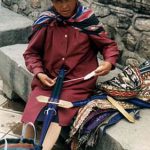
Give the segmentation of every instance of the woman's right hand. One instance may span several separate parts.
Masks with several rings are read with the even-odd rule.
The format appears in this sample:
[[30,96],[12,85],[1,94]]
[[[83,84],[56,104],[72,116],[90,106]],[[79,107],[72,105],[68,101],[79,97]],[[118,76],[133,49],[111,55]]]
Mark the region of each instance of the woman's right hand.
[[38,73],[37,76],[41,82],[45,85],[49,87],[52,87],[56,82],[56,78],[54,79],[49,78],[46,74],[42,73]]

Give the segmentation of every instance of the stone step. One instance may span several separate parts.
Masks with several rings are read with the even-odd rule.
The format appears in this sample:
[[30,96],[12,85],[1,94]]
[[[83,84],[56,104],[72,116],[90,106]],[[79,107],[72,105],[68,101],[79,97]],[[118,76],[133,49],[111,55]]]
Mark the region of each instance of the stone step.
[[[150,115],[150,110],[148,109],[144,109],[140,111],[140,114],[141,118],[133,123],[129,123],[129,122],[125,120],[121,120],[120,122],[109,129],[108,128],[107,134],[120,144],[122,146],[123,150],[150,150],[150,141],[149,143],[150,135]],[[108,150],[116,150],[112,148]],[[112,144],[110,142],[110,148]]]
[[25,102],[27,98],[27,96],[30,90],[30,86],[32,78],[32,74],[29,72],[27,70],[25,66],[23,57],[22,55],[25,50],[27,46],[26,44],[17,44],[15,45],[8,46],[2,47],[0,49],[0,76],[2,77],[3,83],[3,90],[7,97],[11,99],[16,97],[17,95],[23,99]]
[[33,22],[33,21],[25,17],[7,9],[1,6],[0,9],[0,47],[8,45],[10,45],[18,43],[25,43],[27,42],[27,38],[31,32],[31,26]]

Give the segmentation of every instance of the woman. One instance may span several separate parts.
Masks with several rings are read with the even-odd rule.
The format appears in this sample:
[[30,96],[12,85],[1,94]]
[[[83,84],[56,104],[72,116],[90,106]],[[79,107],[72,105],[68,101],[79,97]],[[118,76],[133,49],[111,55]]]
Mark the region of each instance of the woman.
[[[86,8],[79,3],[78,0],[53,0],[52,3],[53,5],[51,9],[43,13],[35,22],[33,27],[36,31],[32,37],[30,41],[27,49],[24,54],[25,62],[28,69],[30,71],[34,74],[34,78],[32,84],[32,91],[30,95],[25,109],[23,114],[22,121],[25,123],[30,122],[34,123],[42,109],[46,106],[44,105],[46,104],[37,102],[36,97],[40,95],[50,96],[57,77],[59,71],[62,66],[66,68],[65,80],[69,80],[82,77],[93,71],[95,72],[95,76],[91,79],[85,81],[81,80],[77,80],[72,82],[67,82],[63,84],[63,88],[61,92],[60,99],[62,99],[71,102],[87,98],[91,95],[96,83],[97,76],[105,75],[110,71],[115,64],[118,56],[118,49],[116,43],[107,37],[107,34],[99,23],[98,19],[96,18],[91,9]],[[69,126],[73,117],[74,117],[77,112],[79,108],[63,109],[65,108],[58,108],[58,117],[51,124],[49,128],[43,143],[43,150],[51,150],[59,135],[62,126]],[[98,65],[96,54],[98,49],[101,52],[104,58],[104,62]],[[37,30],[39,26],[41,28],[38,30]]]

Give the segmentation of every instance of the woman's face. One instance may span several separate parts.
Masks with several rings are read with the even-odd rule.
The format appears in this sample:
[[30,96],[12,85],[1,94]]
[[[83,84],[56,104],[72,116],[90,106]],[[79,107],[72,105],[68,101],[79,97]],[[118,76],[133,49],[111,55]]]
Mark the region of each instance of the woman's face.
[[52,0],[53,5],[57,12],[62,16],[68,18],[66,17],[71,17],[73,15],[76,8],[77,2],[77,0]]

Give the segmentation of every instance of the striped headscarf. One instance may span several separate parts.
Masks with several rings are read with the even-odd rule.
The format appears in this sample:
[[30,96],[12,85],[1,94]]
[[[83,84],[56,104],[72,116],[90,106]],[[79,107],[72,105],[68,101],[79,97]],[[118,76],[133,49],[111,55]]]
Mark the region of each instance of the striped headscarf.
[[34,22],[33,26],[33,30],[34,29],[39,26],[41,26],[49,22],[50,24],[53,21],[59,22],[61,23],[68,24],[82,32],[89,34],[99,35],[100,33],[104,31],[104,29],[102,25],[99,21],[97,17],[96,17],[94,13],[91,9],[84,6],[79,2],[78,2],[75,14],[69,18],[65,18],[61,16],[61,15],[57,13],[54,7],[52,7],[48,10],[42,13],[41,14],[38,19]]

